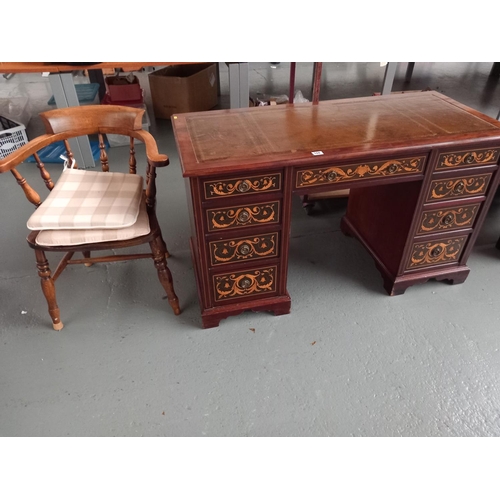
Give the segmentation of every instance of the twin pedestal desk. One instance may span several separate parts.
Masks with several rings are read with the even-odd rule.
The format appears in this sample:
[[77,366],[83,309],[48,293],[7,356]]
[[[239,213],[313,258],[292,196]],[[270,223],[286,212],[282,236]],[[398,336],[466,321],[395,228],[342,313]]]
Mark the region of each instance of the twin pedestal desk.
[[357,238],[371,255],[383,278],[384,286],[390,295],[402,294],[409,286],[433,279],[462,283],[470,272],[466,264],[499,182],[500,122],[433,91],[291,105],[178,114],[172,121],[184,177],[186,181],[191,222],[191,246],[204,328],[217,326],[221,319],[249,310],[267,310],[279,314],[290,313],[291,300],[286,288],[292,195],[308,194],[350,188],[347,211],[341,222],[342,231]]

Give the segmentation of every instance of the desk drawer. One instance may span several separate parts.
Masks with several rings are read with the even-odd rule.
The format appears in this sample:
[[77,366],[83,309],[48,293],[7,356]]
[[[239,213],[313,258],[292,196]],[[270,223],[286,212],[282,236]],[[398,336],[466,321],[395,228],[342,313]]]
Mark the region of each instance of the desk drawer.
[[439,156],[436,168],[436,170],[444,170],[454,168],[466,167],[478,165],[483,165],[496,164],[499,157],[500,149],[495,149],[490,148],[486,149],[471,149],[458,152],[444,153]]
[[462,254],[468,235],[458,237],[437,239],[429,241],[414,243],[407,266],[408,270],[448,263],[457,262]]
[[213,289],[215,302],[227,301],[233,299],[253,298],[268,294],[276,293],[278,281],[278,270],[276,265],[253,269],[213,275]]
[[340,166],[326,166],[310,169],[304,169],[297,171],[295,183],[295,188],[301,188],[325,185],[330,185],[365,178],[409,175],[422,172],[425,164],[426,156],[419,156],[401,159],[395,159],[364,163],[358,163]]
[[430,234],[438,232],[472,228],[473,224],[479,211],[480,203],[471,204],[430,210],[426,210],[422,214],[421,220],[417,230],[417,235]]
[[271,233],[215,241],[209,242],[209,248],[210,262],[212,266],[218,266],[226,264],[244,262],[259,259],[277,257],[279,246],[279,232]]
[[427,202],[434,201],[438,201],[456,198],[464,198],[474,196],[483,195],[486,191],[492,176],[492,172],[486,174],[451,178],[451,179],[432,180],[426,200]]
[[203,192],[206,200],[226,198],[241,195],[259,194],[277,191],[280,191],[282,186],[282,177],[281,173],[271,173],[273,174],[233,178],[220,180],[203,181]]
[[208,232],[232,229],[250,226],[262,226],[268,224],[275,224],[280,222],[280,201],[275,201],[253,204],[246,204],[238,206],[213,209],[206,209],[207,216]]

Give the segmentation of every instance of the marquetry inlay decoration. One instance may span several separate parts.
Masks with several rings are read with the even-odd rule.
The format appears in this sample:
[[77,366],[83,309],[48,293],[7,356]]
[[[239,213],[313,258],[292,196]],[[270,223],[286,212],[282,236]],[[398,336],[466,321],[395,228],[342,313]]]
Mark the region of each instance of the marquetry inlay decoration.
[[261,225],[279,222],[279,201],[256,204],[228,208],[214,209],[207,210],[208,224],[209,231],[224,230],[239,227],[254,225]]
[[479,209],[480,203],[472,205],[468,205],[460,207],[442,209],[423,212],[419,230],[417,234],[425,234],[444,230],[465,229],[471,227],[473,224]]
[[239,195],[260,193],[278,191],[281,189],[281,173],[274,174],[248,177],[204,182],[205,197],[209,199],[213,198],[228,197]]
[[425,156],[410,158],[398,159],[349,165],[345,166],[333,166],[297,171],[296,188],[303,187],[344,182],[351,180],[379,176],[395,176],[411,174],[422,172],[425,161]]
[[492,175],[491,173],[482,175],[432,181],[427,201],[433,201],[458,197],[466,197],[470,196],[481,195],[485,193]]
[[499,155],[499,149],[482,149],[480,150],[466,151],[450,153],[442,153],[439,157],[436,170],[444,169],[485,164],[494,164],[497,162]]
[[255,270],[215,275],[213,277],[215,297],[215,301],[220,301],[235,298],[239,298],[247,296],[275,292],[276,290],[276,281],[277,267],[274,266]]
[[408,269],[439,264],[442,263],[453,262],[458,260],[463,249],[467,236],[463,236],[464,237],[451,238],[438,241],[418,243],[414,244],[408,265]]
[[278,250],[278,232],[266,234],[244,238],[232,239],[210,242],[210,256],[212,265],[216,265],[273,257],[277,256]]

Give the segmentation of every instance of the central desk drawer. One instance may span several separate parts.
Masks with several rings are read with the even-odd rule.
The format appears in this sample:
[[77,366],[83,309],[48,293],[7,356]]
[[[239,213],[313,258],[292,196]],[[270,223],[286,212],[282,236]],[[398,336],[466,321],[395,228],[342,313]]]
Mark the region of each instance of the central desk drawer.
[[276,293],[278,282],[278,270],[276,265],[264,267],[213,275],[213,286],[214,298],[216,302],[227,301],[234,299],[253,298],[268,294]]
[[203,193],[206,200],[226,198],[241,195],[261,194],[271,192],[280,191],[282,186],[282,177],[281,173],[272,173],[272,174],[233,178],[220,180],[220,179],[205,181],[203,183]]
[[415,174],[422,172],[425,164],[426,156],[408,157],[410,158],[383,160],[365,163],[356,163],[347,165],[333,166],[325,166],[309,169],[302,169],[297,171],[295,183],[295,188],[302,188],[335,184],[360,179],[378,177],[389,177]]
[[269,224],[276,224],[280,222],[280,201],[271,201],[262,203],[248,203],[243,205],[213,209],[207,209],[207,224],[209,232],[252,226],[263,226]]
[[487,174],[459,177],[448,179],[433,180],[431,183],[426,200],[427,202],[438,201],[456,198],[464,198],[473,196],[484,195],[486,191],[492,176],[492,172]]
[[264,234],[213,241],[209,243],[209,248],[210,262],[212,266],[218,266],[226,264],[242,262],[266,258],[270,258],[278,256],[279,242],[279,232]]

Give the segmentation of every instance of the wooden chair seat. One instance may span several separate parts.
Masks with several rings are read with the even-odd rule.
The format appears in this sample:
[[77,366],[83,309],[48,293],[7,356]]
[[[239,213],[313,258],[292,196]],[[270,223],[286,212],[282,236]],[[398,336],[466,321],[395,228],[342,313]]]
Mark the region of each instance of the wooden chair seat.
[[[165,258],[169,256],[155,212],[156,198],[156,168],[168,165],[168,156],[158,153],[156,142],[149,132],[142,130],[142,116],[144,110],[115,105],[91,106],[58,109],[40,114],[47,133],[32,140],[0,161],[0,173],[10,171],[22,189],[26,198],[41,211],[29,219],[28,226],[35,230],[30,232],[27,238],[28,245],[34,249],[39,276],[54,330],[63,329],[56,297],[55,281],[69,264],[84,264],[88,266],[98,263],[148,258],[152,259],[156,268],[158,277],[174,313],[180,314],[179,302],[173,287],[172,277]],[[68,158],[74,161],[68,139],[89,134],[98,134],[101,153],[100,158],[102,172],[86,171],[64,172],[58,181],[56,188],[37,152],[53,142],[64,141]],[[104,134],[116,134],[130,136],[129,173],[109,173],[109,162],[104,140]],[[20,165],[33,169],[32,164],[22,163],[33,154],[35,158],[37,168],[50,193],[44,206],[40,196],[17,170]],[[141,245],[148,243],[151,253],[117,254],[92,257],[92,252],[103,250],[107,251]],[[143,179],[136,172],[135,139],[144,143],[147,165]],[[45,252],[65,252],[54,272],[50,268]],[[71,184],[83,180],[75,190]],[[76,252],[83,254],[81,258],[73,258]]]

